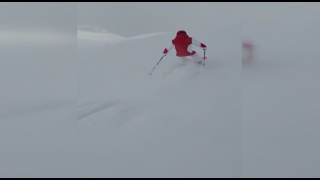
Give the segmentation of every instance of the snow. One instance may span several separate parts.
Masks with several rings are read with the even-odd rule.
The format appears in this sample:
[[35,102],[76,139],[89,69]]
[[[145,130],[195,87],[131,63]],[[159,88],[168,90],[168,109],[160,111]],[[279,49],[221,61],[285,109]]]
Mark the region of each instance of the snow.
[[[85,170],[80,173],[82,177],[225,177],[236,177],[241,175],[241,105],[241,64],[239,60],[241,55],[241,48],[239,44],[241,40],[241,35],[238,27],[223,37],[212,36],[204,42],[218,53],[213,56],[212,52],[208,51],[206,56],[215,58],[208,59],[205,68],[191,62],[177,68],[165,76],[162,74],[178,64],[173,51],[162,60],[153,72],[151,76],[148,74],[160,59],[163,48],[175,34],[175,32],[159,34],[149,37],[142,36],[138,39],[118,42],[108,46],[103,46],[93,49],[88,49],[78,52],[79,69],[78,86],[78,116],[80,152],[83,153],[82,160],[82,165]],[[204,41],[208,34],[193,33],[200,41]],[[214,39],[219,39],[220,44],[215,46]],[[199,54],[202,55],[203,51],[198,49]]]
[[99,27],[86,25],[85,25],[82,24],[77,27],[77,48],[82,49],[82,48],[95,47],[103,45],[120,41],[126,39],[126,38],[120,35],[113,33],[110,32],[105,29]]
[[251,38],[255,40],[256,45],[257,61],[251,66],[243,66],[242,97],[242,147],[243,151],[242,156],[242,176],[249,177],[319,177],[320,159],[317,152],[320,152],[320,144],[317,142],[320,136],[318,128],[320,125],[320,115],[319,111],[320,107],[320,83],[319,85],[320,76],[318,68],[320,65],[319,57],[320,37],[316,32],[320,30],[320,24],[304,23],[290,25],[286,24],[276,27],[256,27],[244,26],[243,31],[251,35]]
[[[67,46],[50,49],[55,56],[49,56],[40,49],[25,48],[28,55],[17,54],[12,51],[3,51],[0,69],[1,76],[0,133],[0,177],[117,177],[164,178],[257,177],[319,177],[320,147],[319,140],[320,114],[319,54],[320,26],[315,25],[297,26],[288,32],[286,27],[279,29],[250,27],[239,24],[234,26],[193,31],[186,31],[193,37],[207,45],[205,68],[189,61],[182,65],[175,56],[174,50],[162,59],[150,76],[149,73],[162,57],[162,50],[175,35],[175,32],[157,32],[134,37],[124,37],[99,28],[82,27],[78,29],[78,50]],[[241,39],[246,36],[250,38],[255,45],[254,54],[256,58],[251,64],[242,64]],[[203,57],[203,51],[195,46],[196,51]],[[23,61],[21,57],[28,57],[28,61]]]

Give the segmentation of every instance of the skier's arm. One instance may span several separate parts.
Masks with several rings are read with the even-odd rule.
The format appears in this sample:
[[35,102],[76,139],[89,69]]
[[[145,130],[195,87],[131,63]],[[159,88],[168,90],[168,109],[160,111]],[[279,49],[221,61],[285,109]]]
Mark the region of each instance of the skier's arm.
[[192,44],[205,50],[206,49],[206,45],[192,38]]
[[163,52],[163,54],[165,54],[166,55],[169,51],[173,49],[174,46],[172,42],[171,43],[167,45]]

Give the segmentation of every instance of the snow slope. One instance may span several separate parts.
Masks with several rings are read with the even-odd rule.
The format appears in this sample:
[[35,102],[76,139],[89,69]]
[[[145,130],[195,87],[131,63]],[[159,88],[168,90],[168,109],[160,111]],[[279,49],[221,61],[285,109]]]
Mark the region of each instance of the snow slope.
[[310,177],[308,178],[320,177],[319,169],[320,156],[318,155],[320,151],[320,145],[318,142],[320,135],[319,129],[320,125],[320,82],[320,75],[319,70],[320,64],[319,57],[320,37],[319,33],[320,27],[319,23],[299,23],[293,24],[286,24],[275,26],[255,26],[243,25],[243,37],[250,37],[256,44],[255,54],[257,57],[256,61],[250,66],[243,66],[242,83],[242,146],[243,150],[242,155],[242,175],[245,177],[287,177],[295,178],[300,177]]
[[[163,49],[176,33],[162,33],[147,37],[143,36],[131,40],[114,43],[110,45],[78,51],[78,126],[80,151],[83,155],[81,161],[83,170],[80,174],[81,177],[237,177],[241,176],[241,45],[241,35],[240,26],[231,29],[222,36],[213,32],[188,32],[195,38],[206,43],[209,48],[207,52],[208,59],[205,68],[191,62],[179,67],[179,63],[172,52],[162,60],[151,75],[147,75],[161,58]],[[202,55],[203,51],[199,49],[195,49]]]
[[[222,31],[209,29],[204,32],[196,31],[189,31],[190,35],[207,44],[209,48],[207,52],[209,58],[204,69],[198,69],[190,63],[184,66],[179,65],[172,52],[162,60],[153,72],[152,76],[147,75],[160,59],[163,48],[173,36],[175,32],[156,35],[151,37],[119,42],[113,44],[79,52],[79,69],[78,86],[79,90],[78,123],[80,150],[83,155],[82,161],[86,170],[81,173],[81,177],[318,177],[320,144],[316,142],[320,135],[318,130],[320,126],[319,64],[319,25],[297,24],[274,27],[232,26]],[[255,43],[254,60],[252,64],[241,64],[241,41],[242,37],[249,37]]]
[[[204,68],[191,63],[181,65],[172,52],[162,60],[150,76],[148,74],[161,58],[163,48],[174,36],[174,32],[154,33],[134,37],[120,38],[109,44],[98,42],[107,32],[97,34],[101,29],[86,29],[86,32],[94,32],[99,37],[86,42],[78,36],[78,50],[70,36],[55,34],[55,39],[44,34],[38,37],[46,37],[45,42],[25,44],[24,37],[21,44],[1,42],[0,57],[1,96],[0,107],[0,177],[320,177],[319,169],[320,107],[320,75],[319,71],[320,23],[285,24],[277,26],[260,26],[237,25],[219,29],[207,27],[202,30],[187,30],[190,35],[208,45],[206,66]],[[242,64],[241,39],[247,36],[255,45],[255,61],[250,64]],[[195,48],[201,55],[202,50]],[[65,42],[70,37],[70,43]]]
[[103,45],[110,43],[116,42],[121,40],[126,39],[126,38],[117,34],[113,33],[110,32],[105,29],[99,27],[86,25],[85,25],[82,24],[77,27],[77,46],[79,49],[84,48],[95,47]]
[[[76,174],[76,137],[76,120],[77,90],[76,83],[77,71],[75,37],[73,41],[71,35],[67,36],[52,32],[47,34],[42,32],[38,36],[36,30],[33,35],[20,39],[24,35],[30,35],[29,32],[25,32],[21,29],[21,35],[14,36],[16,41],[9,44],[2,41],[0,44],[0,101],[0,177],[4,178],[9,177],[19,178],[64,177],[74,177]],[[40,39],[44,37],[45,41],[33,41],[25,40],[31,37],[35,37]],[[19,30],[15,32],[19,35]]]

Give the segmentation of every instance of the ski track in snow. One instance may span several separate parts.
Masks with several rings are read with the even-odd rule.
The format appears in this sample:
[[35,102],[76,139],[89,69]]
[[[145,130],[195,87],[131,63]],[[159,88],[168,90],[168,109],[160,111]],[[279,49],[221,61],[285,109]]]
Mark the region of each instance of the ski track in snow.
[[97,113],[106,109],[117,104],[116,102],[88,102],[86,103],[85,103],[78,105],[78,113],[77,120],[80,120],[93,114]]
[[121,115],[122,112],[125,112],[125,115],[129,116],[127,117],[132,117],[132,113],[129,112],[134,111],[135,108],[129,107],[129,106],[128,102],[126,102],[118,100],[109,101],[105,100],[106,101],[92,101],[84,103],[78,105],[77,118],[78,121],[86,118],[93,115],[106,110],[110,110],[111,114],[117,115]]

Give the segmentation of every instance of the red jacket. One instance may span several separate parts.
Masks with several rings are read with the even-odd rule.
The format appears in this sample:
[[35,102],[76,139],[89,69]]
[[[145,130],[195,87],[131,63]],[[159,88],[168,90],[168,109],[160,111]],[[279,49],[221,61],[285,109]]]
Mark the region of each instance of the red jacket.
[[206,48],[206,45],[202,43],[201,43],[194,39],[190,37],[186,34],[184,33],[180,33],[182,34],[177,34],[176,36],[171,42],[164,50],[163,53],[166,54],[174,47],[175,47],[176,52],[176,56],[180,57],[187,56],[195,55],[196,51],[192,50],[192,45],[194,45],[203,48],[203,49]]

